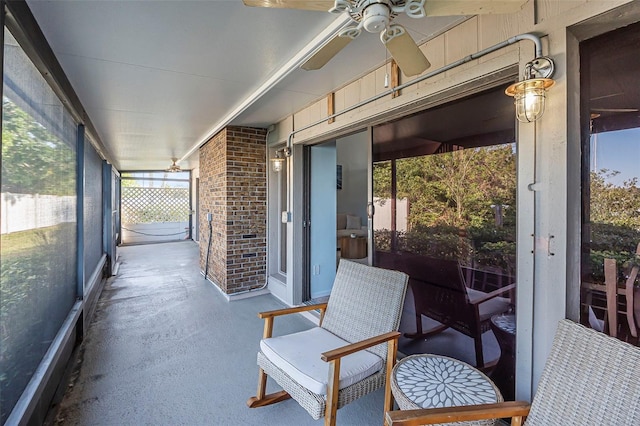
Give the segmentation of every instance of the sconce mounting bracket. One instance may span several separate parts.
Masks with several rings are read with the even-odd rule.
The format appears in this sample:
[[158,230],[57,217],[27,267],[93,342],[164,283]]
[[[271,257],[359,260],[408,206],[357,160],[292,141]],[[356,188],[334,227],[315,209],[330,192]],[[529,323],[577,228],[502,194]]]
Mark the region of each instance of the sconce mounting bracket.
[[554,62],[550,58],[543,56],[534,59],[526,65],[525,74],[527,79],[536,78],[551,78],[555,70]]

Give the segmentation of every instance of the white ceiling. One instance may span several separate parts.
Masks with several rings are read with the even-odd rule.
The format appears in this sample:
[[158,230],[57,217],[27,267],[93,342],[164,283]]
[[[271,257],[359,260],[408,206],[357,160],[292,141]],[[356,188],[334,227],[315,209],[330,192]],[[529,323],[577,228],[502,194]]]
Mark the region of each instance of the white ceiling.
[[[337,28],[346,21],[344,17],[321,12],[245,7],[241,0],[163,1],[28,0],[28,4],[118,169],[123,170],[156,170],[168,167],[173,156],[182,159],[215,132],[227,124],[267,127],[338,87],[381,65],[388,58],[377,35],[364,33],[319,71],[306,71],[290,66],[308,44],[332,25]],[[412,19],[400,16],[396,21],[406,26],[413,38],[419,42],[429,39],[465,18],[459,17]],[[197,155],[181,161],[182,168],[197,167]]]

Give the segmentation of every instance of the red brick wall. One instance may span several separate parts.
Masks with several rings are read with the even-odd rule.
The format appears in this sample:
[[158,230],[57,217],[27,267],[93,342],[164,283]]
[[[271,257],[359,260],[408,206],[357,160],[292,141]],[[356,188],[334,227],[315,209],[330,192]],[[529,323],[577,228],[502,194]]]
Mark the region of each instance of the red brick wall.
[[206,262],[207,244],[209,240],[209,225],[207,221],[207,213],[212,213],[212,232],[211,245],[209,257],[208,278],[219,285],[225,293],[227,287],[226,276],[227,229],[226,224],[227,219],[226,204],[226,130],[225,128],[200,148],[199,159],[200,174],[199,197],[200,205],[199,209],[200,231],[200,264],[203,271],[205,270]]
[[200,223],[204,224],[200,229],[201,244],[200,248],[201,268],[205,269],[206,254],[209,230],[205,215],[210,211],[213,215],[213,233],[211,251],[209,257],[209,268],[208,277],[226,293],[231,294],[259,287],[265,283],[266,274],[266,130],[242,127],[228,127],[216,135],[200,149]]

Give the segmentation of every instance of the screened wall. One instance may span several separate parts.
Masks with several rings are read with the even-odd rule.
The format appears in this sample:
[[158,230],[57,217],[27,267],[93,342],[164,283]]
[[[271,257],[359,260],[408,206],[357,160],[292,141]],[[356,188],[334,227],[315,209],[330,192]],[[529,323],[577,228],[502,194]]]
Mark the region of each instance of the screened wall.
[[[95,270],[104,252],[102,240],[103,218],[103,208],[102,196],[103,192],[102,173],[102,159],[93,147],[87,138],[86,140],[84,153],[85,169],[84,192],[84,231],[83,235],[84,239],[84,264],[85,276],[87,276]],[[85,278],[85,288],[87,284],[87,280]]]
[[2,129],[2,214],[0,300],[1,323],[0,332],[0,401],[3,423],[19,398],[76,300],[76,143],[77,125],[41,75],[9,32],[4,30],[4,59]]
[[5,27],[3,50],[2,149],[0,240],[0,424],[17,424],[33,411],[39,397],[45,394],[52,396],[67,360],[69,349],[80,335],[72,331],[86,304],[91,303],[87,296],[101,279],[105,256],[104,244],[103,159],[84,130],[47,82],[15,37]]

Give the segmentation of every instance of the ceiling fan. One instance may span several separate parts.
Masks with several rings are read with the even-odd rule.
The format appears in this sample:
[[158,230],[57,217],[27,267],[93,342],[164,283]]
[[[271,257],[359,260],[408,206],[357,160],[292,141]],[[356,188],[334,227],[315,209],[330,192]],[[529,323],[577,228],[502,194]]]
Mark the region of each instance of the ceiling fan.
[[598,112],[604,112],[619,113],[623,113],[636,112],[640,111],[638,108],[591,108],[591,111]]
[[405,75],[410,76],[420,74],[429,67],[430,63],[403,26],[392,22],[398,15],[404,13],[409,17],[418,19],[430,16],[446,16],[509,13],[517,12],[527,0],[242,0],[246,6],[298,9],[317,11],[323,11],[335,14],[345,13],[349,15],[353,23],[340,31],[300,67],[306,70],[320,69],[341,50],[361,34],[363,29],[371,33],[379,33],[382,42]]
[[176,163],[178,159],[176,158],[172,158],[172,165],[168,167],[168,168],[164,171],[173,173],[175,172],[179,172],[181,171],[181,167],[178,165]]
[[[608,107],[591,107],[590,110],[594,113],[625,113],[638,112],[640,111],[638,108],[620,107],[615,107],[610,104],[618,104],[622,103],[624,105],[624,98],[626,97],[624,92],[617,93],[613,93],[595,97],[591,97],[590,102],[600,103],[600,101],[605,100],[605,103],[609,103]],[[622,101],[618,100],[613,102],[609,99],[622,96],[623,100]],[[599,116],[602,114],[596,114]]]

